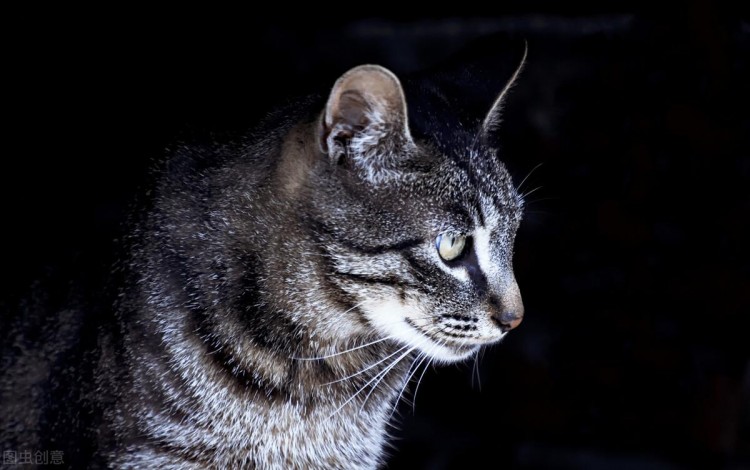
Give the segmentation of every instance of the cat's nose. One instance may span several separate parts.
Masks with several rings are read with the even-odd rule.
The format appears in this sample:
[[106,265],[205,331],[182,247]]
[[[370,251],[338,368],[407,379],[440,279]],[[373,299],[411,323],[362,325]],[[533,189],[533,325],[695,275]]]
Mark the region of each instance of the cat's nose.
[[522,322],[523,316],[523,312],[511,311],[508,311],[497,314],[493,314],[492,317],[493,321],[495,321],[503,332],[509,331],[515,328]]
[[507,332],[515,328],[521,323],[524,313],[524,308],[520,293],[517,285],[514,281],[508,288],[504,289],[500,295],[490,295],[489,300],[490,314],[492,319],[503,332]]

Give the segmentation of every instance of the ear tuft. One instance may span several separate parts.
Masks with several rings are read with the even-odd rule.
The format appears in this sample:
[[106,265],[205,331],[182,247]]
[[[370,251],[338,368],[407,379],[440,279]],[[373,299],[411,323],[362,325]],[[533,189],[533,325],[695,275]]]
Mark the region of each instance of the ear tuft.
[[340,163],[350,150],[350,143],[355,136],[364,135],[370,138],[360,140],[373,147],[382,144],[381,140],[389,138],[410,138],[407,120],[406,103],[401,85],[397,77],[387,69],[376,65],[361,65],[350,70],[337,80],[330,94],[320,126],[320,147],[323,152],[328,154],[332,162]]

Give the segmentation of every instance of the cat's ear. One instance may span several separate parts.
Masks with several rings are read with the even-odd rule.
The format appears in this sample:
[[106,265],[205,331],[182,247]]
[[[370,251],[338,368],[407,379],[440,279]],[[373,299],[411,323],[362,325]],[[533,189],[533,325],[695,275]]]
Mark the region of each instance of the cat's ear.
[[480,138],[485,141],[492,133],[496,131],[501,121],[504,102],[509,91],[515,83],[525,64],[528,50],[528,45],[525,41],[523,55],[519,64],[513,73],[505,86],[493,103],[491,108],[483,120],[480,131]]
[[409,131],[405,97],[399,80],[392,72],[380,66],[374,65],[361,65],[348,71],[335,82],[320,123],[319,136],[320,150],[329,155],[332,162],[339,163],[350,151],[362,155],[385,145],[391,149],[413,142]]

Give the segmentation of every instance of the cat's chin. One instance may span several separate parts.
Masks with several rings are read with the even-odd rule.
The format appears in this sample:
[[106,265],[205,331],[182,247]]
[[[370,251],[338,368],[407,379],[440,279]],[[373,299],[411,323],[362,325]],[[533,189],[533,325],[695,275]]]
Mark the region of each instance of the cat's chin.
[[481,346],[473,345],[457,345],[453,346],[445,345],[439,345],[433,341],[434,346],[429,346],[420,349],[431,358],[439,363],[450,363],[462,361],[471,358],[477,353]]

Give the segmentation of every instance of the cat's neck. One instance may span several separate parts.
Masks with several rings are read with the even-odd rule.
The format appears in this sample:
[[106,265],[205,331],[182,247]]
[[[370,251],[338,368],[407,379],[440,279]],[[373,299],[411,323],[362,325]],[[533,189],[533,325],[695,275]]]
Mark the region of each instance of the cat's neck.
[[400,346],[387,339],[374,339],[370,335],[345,341],[333,341],[324,346],[319,342],[313,347],[305,348],[305,352],[293,358],[297,362],[296,375],[298,383],[303,384],[310,396],[334,398],[331,403],[344,407],[348,402],[361,403],[364,408],[368,400],[391,400],[394,391],[401,391],[408,370],[413,363],[413,351],[409,348]]

